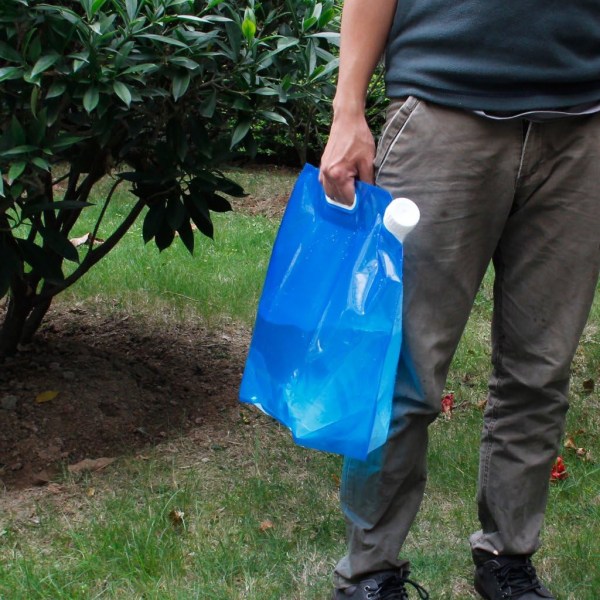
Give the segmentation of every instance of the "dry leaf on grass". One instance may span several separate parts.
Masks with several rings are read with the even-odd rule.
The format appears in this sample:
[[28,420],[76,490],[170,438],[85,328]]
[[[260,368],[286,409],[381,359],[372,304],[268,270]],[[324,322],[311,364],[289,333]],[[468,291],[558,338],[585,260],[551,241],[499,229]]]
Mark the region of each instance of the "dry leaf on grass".
[[103,469],[113,463],[117,459],[113,458],[102,457],[97,459],[84,459],[75,464],[68,466],[68,472],[75,474],[80,473],[84,471],[98,471]]
[[583,460],[588,462],[592,462],[592,457],[590,453],[584,448],[578,446],[572,436],[567,436],[564,445],[565,449],[574,450],[576,455]]
[[584,448],[578,448],[576,451],[576,455],[583,460],[587,462],[593,462],[593,458],[591,453]]
[[449,393],[444,395],[441,401],[441,412],[448,418],[450,418],[454,407],[454,403],[455,397],[453,393]]
[[260,523],[259,528],[260,531],[263,532],[273,528],[274,526],[273,522],[269,520],[265,520]]
[[553,482],[565,479],[569,476],[566,466],[561,456],[558,456],[553,466],[550,478],[552,482]]
[[176,509],[172,509],[169,514],[169,518],[172,524],[177,527],[182,527],[185,523],[184,518],[185,514],[182,510]]
[[102,244],[105,240],[98,238],[92,238],[90,232],[89,232],[80,237],[74,238],[69,240],[74,247],[78,247],[87,244],[87,245],[96,244]]

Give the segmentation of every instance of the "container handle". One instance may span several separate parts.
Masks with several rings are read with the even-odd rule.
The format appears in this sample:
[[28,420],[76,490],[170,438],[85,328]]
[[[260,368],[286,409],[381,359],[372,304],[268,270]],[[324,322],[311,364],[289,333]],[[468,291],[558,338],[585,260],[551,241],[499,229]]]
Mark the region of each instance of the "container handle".
[[338,201],[331,197],[330,198],[326,193],[325,196],[326,201],[329,205],[345,210],[343,211],[352,212],[355,210],[357,203],[357,195],[355,192],[354,198],[352,204],[348,205]]

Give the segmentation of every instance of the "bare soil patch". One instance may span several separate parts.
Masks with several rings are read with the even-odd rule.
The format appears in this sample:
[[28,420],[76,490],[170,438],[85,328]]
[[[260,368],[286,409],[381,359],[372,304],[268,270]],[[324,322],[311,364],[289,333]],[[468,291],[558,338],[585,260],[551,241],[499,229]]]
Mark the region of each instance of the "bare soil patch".
[[197,323],[151,322],[84,306],[67,307],[59,304],[51,311],[34,344],[0,366],[0,439],[0,485],[9,490],[48,483],[64,469],[86,459],[112,458],[142,450],[193,429],[223,430],[224,421],[240,417],[237,396],[250,334],[245,328],[231,325],[213,331]]
[[[0,365],[0,491],[45,485],[67,468],[87,459],[111,458],[134,453],[189,432],[217,439],[227,433],[227,423],[239,418],[238,391],[250,337],[249,328],[231,325],[215,330],[193,322],[180,323],[161,315],[137,319],[122,313],[112,313],[105,307],[80,305],[64,306],[59,299],[48,315],[34,343]],[[272,190],[258,190],[250,196],[231,199],[234,211],[280,219],[285,209],[289,195],[279,182]],[[258,165],[243,167],[245,171],[269,172],[275,177],[295,177],[298,170],[285,167]],[[0,323],[4,309],[0,302]]]

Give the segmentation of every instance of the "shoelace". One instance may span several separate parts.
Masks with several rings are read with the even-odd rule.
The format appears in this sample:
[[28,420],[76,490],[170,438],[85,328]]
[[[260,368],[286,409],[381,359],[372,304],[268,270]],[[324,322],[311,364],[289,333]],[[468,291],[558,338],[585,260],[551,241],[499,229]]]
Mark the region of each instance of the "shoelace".
[[386,579],[375,589],[368,589],[367,599],[372,600],[409,600],[408,594],[405,588],[405,584],[411,584],[417,591],[421,600],[429,600],[429,594],[423,587],[408,578],[397,575],[394,575]]
[[512,598],[517,599],[523,594],[527,592],[532,591],[540,587],[540,583],[537,577],[535,569],[529,560],[521,563],[509,562],[495,569],[494,569],[501,589],[509,594],[506,598]]

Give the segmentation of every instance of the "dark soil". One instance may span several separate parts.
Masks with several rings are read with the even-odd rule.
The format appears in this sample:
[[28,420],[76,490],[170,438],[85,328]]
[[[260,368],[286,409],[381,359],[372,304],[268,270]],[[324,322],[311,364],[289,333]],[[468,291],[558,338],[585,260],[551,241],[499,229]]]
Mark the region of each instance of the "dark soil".
[[[52,310],[34,343],[0,366],[0,427],[0,484],[9,489],[45,484],[67,467],[85,459],[109,458],[131,453],[193,428],[213,427],[237,407],[237,394],[249,338],[248,331],[236,329],[212,331],[197,324],[149,323],[119,314],[112,316],[84,306],[66,307],[60,305]],[[54,398],[43,402],[43,392],[59,392]]]

